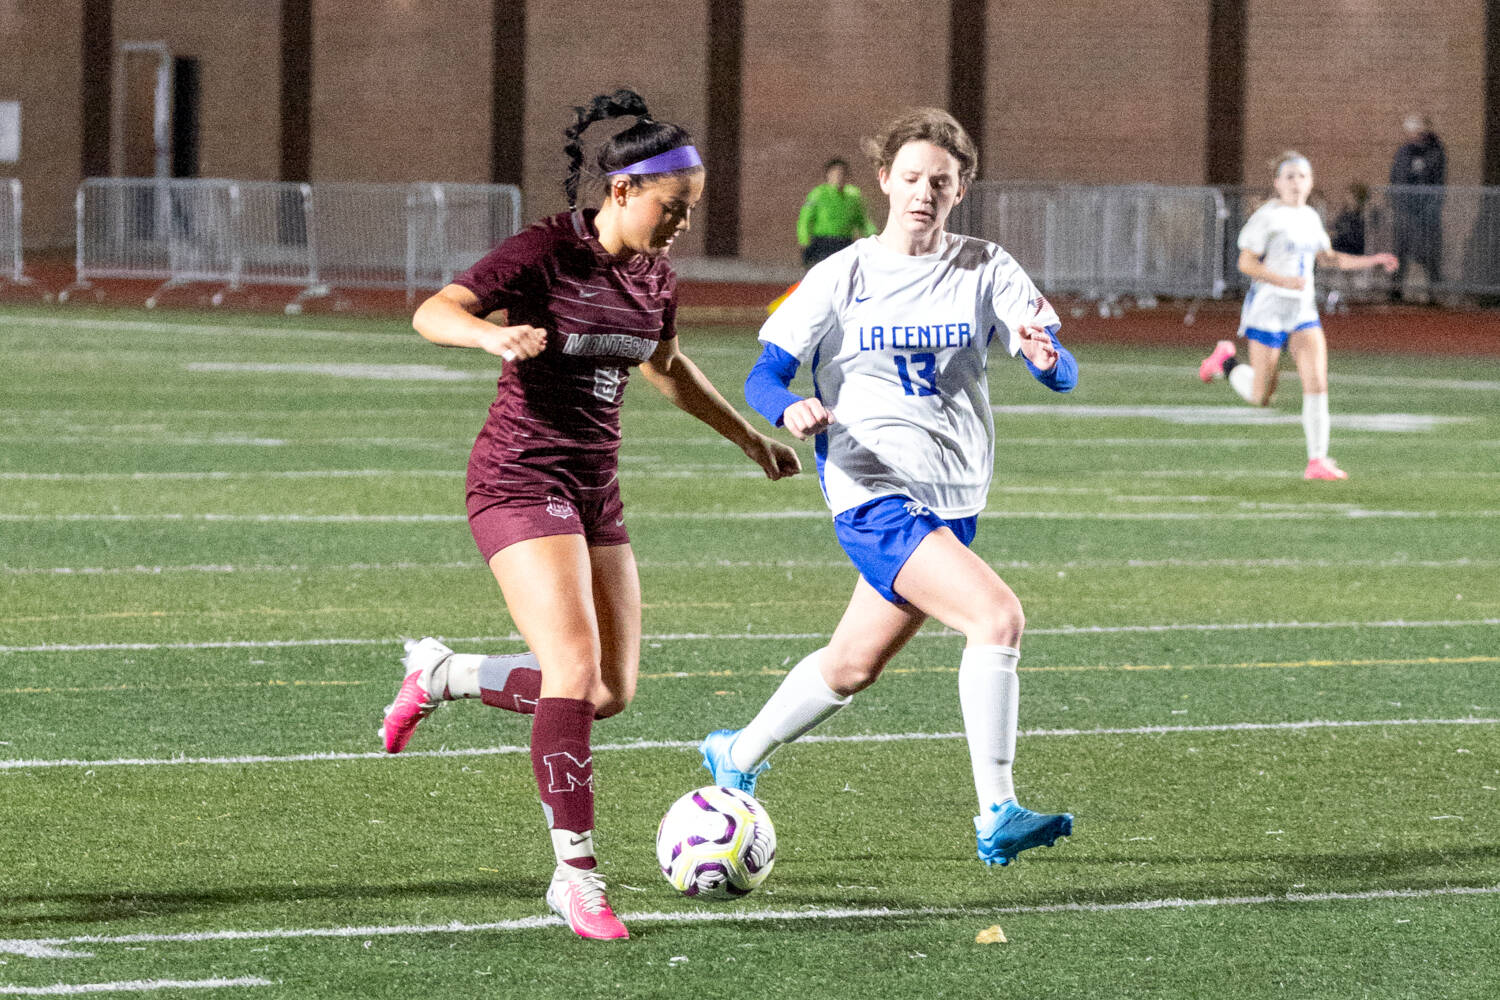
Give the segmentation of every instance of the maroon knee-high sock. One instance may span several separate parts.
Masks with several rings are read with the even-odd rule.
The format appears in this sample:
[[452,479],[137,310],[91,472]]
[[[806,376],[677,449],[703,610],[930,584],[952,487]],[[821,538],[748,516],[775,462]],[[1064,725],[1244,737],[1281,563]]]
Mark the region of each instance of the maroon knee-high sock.
[[478,669],[478,676],[481,700],[486,705],[525,714],[535,714],[540,695],[541,673],[535,655],[528,653],[485,657]]
[[[561,698],[539,698],[536,703],[531,742],[531,757],[542,806],[551,830],[569,832],[579,838],[571,843],[582,844],[585,836],[591,837],[595,819],[592,759],[590,743],[594,706],[588,700]],[[577,868],[592,869],[595,865],[594,857],[565,857],[565,863]]]

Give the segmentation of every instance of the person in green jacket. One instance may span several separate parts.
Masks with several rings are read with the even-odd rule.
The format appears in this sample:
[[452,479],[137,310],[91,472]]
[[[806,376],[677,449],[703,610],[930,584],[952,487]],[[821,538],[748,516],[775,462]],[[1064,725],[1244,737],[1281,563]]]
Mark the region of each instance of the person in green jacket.
[[875,234],[875,229],[869,218],[859,189],[847,183],[848,165],[845,160],[834,158],[825,165],[825,182],[811,190],[799,214],[797,230],[804,266],[810,267],[853,243],[855,239]]

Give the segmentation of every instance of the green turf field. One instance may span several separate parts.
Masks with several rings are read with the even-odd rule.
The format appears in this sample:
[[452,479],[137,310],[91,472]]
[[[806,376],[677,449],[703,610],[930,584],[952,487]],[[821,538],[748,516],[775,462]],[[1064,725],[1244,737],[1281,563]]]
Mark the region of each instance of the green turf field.
[[[1185,329],[1181,350],[1080,347],[1081,387],[1059,398],[1000,357],[991,376],[1001,454],[976,547],[1019,593],[1027,613],[1017,782],[1026,805],[1076,814],[1074,837],[991,870],[974,858],[972,788],[954,686],[962,639],[933,626],[817,737],[781,751],[760,790],[781,837],[777,866],[765,888],[733,905],[677,898],[654,868],[654,825],[672,799],[707,780],[693,747],[708,729],[746,722],[791,663],[823,643],[853,587],[811,474],[776,484],[638,379],[627,394],[621,475],[645,595],[643,677],[635,705],[595,729],[600,854],[629,943],[577,941],[541,902],[552,864],[526,752],[527,720],[471,703],[443,707],[397,759],[377,754],[379,713],[397,687],[401,636],[441,635],[462,652],[521,648],[462,518],[463,463],[493,391],[494,358],[427,346],[401,323],[70,309],[0,311],[5,371],[0,449],[0,995],[120,984],[158,996],[441,997],[1496,997],[1500,986],[1500,362],[1355,356],[1333,349],[1333,450],[1351,480],[1305,484],[1296,378],[1268,413],[1194,377],[1213,330]],[[684,348],[735,401],[756,345],[750,329],[685,332]],[[998,924],[1005,943],[975,943]]]

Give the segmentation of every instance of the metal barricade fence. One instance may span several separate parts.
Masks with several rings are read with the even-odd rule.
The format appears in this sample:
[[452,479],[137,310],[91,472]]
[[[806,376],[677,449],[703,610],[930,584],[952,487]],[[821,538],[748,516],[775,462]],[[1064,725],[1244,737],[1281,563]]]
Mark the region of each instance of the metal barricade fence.
[[[1363,243],[1348,250],[1361,253],[1394,252],[1404,263],[1396,277],[1382,271],[1341,272],[1332,268],[1318,268],[1317,281],[1321,291],[1336,291],[1347,300],[1383,298],[1404,284],[1443,296],[1500,295],[1500,187],[1458,186],[1390,186],[1370,188],[1369,198],[1357,215],[1362,224]],[[1225,230],[1224,257],[1228,287],[1241,292],[1249,287],[1249,279],[1237,271],[1237,235],[1250,214],[1272,196],[1267,187],[1221,188],[1228,213]],[[1342,207],[1314,200],[1331,235]]]
[[413,256],[409,271],[419,287],[442,287],[484,255],[502,238],[521,230],[521,202],[519,189],[513,185],[434,184],[421,186],[409,217],[411,228],[408,245]]
[[[1500,293],[1500,187],[1460,186],[1402,186],[1373,187],[1365,218],[1366,252],[1389,251],[1402,260],[1402,269],[1392,281],[1412,285],[1418,280],[1425,282],[1429,294],[1494,296]],[[1392,284],[1393,291],[1401,291],[1400,284]]]
[[[1238,235],[1252,213],[1276,196],[1268,184],[1219,188],[1227,211],[1224,234],[1223,255],[1227,289],[1241,295],[1250,289],[1251,279],[1238,270]],[[1350,302],[1365,301],[1383,297],[1388,292],[1390,282],[1383,271],[1375,272],[1364,270],[1345,272],[1336,268],[1319,266],[1314,274],[1317,290],[1331,308],[1338,301]],[[1328,204],[1320,193],[1315,191],[1309,203],[1322,218],[1325,228],[1332,235],[1335,231],[1335,220],[1344,206]],[[1366,203],[1362,216],[1367,227],[1382,224],[1384,207],[1372,199]]]
[[438,287],[519,228],[520,191],[511,185],[292,183],[189,179],[88,178],[79,188],[76,203],[76,283],[85,289],[95,278],[137,278],[164,282],[148,305],[167,287],[195,282],[219,283],[232,290],[251,283],[301,286],[302,296],[324,294],[331,288],[415,290]]
[[1249,288],[1250,280],[1238,270],[1238,234],[1254,211],[1272,196],[1269,187],[1265,186],[1220,187],[1221,197],[1225,205],[1226,213],[1222,255],[1226,286],[1229,290],[1240,293]]
[[248,284],[316,285],[317,279],[313,249],[308,238],[308,217],[312,186],[305,184],[266,182],[235,182],[230,185],[231,226],[232,239],[227,284],[233,288]]
[[1216,297],[1225,289],[1222,251],[1225,207],[1217,189],[1144,185],[1082,186],[983,182],[973,185],[949,221],[953,231],[990,239],[1005,248],[1044,290],[1106,300],[1125,295],[1146,298],[1157,296]]
[[19,179],[0,179],[0,280],[6,280],[16,284],[30,283],[24,273],[22,250],[22,187]]

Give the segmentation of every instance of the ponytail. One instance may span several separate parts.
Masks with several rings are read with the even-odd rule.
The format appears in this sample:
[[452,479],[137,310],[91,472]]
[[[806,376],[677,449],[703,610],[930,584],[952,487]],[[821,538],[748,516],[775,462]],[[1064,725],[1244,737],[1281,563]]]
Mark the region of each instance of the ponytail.
[[[568,173],[563,183],[570,210],[577,207],[581,179],[585,173],[602,178],[631,165],[676,148],[691,144],[691,135],[678,125],[652,120],[644,100],[632,90],[621,88],[611,94],[595,96],[586,107],[573,107],[575,122],[563,132],[567,142],[563,148],[569,162]],[[584,170],[585,155],[582,138],[584,132],[596,122],[632,115],[637,122],[602,143],[594,159],[596,170]],[[631,184],[641,183],[664,174],[631,174]]]

